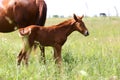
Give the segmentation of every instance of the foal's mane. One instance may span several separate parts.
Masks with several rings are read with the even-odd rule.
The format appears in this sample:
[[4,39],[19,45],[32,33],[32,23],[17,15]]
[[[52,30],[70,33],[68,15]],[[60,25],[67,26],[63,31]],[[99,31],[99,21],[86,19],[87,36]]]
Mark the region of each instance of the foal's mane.
[[63,26],[68,24],[72,22],[73,20],[74,19],[69,19],[67,20],[66,20],[56,25],[57,26]]

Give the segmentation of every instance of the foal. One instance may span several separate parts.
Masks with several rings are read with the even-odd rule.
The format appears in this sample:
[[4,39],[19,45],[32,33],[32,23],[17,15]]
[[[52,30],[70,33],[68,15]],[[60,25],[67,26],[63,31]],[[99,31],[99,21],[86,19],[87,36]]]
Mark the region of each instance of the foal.
[[[20,35],[22,36],[24,43],[24,47],[19,54],[18,59],[18,65],[20,65],[22,58],[25,60],[26,64],[28,64],[28,58],[31,51],[33,45],[36,41],[40,43],[40,45],[45,46],[49,46],[53,47],[54,51],[54,58],[56,63],[59,64],[60,64],[62,60],[61,55],[61,49],[63,45],[66,41],[68,36],[74,31],[78,31],[84,35],[84,36],[88,36],[89,34],[89,33],[83,21],[82,20],[83,16],[79,17],[81,16],[76,16],[74,13],[73,18],[74,19],[69,19],[59,24],[48,27],[41,27],[37,25],[32,25],[25,28],[22,28],[18,31],[20,31]],[[43,57],[45,57],[45,54],[43,54]]]

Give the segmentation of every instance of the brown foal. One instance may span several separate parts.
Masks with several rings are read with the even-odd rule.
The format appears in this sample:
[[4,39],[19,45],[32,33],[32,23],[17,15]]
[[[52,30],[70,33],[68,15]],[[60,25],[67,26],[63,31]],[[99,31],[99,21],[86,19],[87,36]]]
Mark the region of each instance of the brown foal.
[[[55,61],[57,64],[61,64],[62,59],[61,56],[61,50],[63,45],[66,41],[68,36],[74,31],[77,31],[81,33],[85,36],[88,36],[89,34],[89,33],[83,21],[82,20],[83,16],[79,17],[81,16],[77,16],[74,14],[72,19],[69,19],[59,24],[47,27],[41,27],[37,25],[32,25],[25,28],[22,28],[18,31],[20,31],[20,35],[21,35],[24,42],[24,46],[20,53],[19,52],[18,61],[18,65],[20,65],[22,58],[24,59],[26,64],[28,64],[28,58],[32,48],[33,44],[35,44],[36,41],[39,42],[40,45],[45,46],[49,46],[53,47],[54,51],[54,57]],[[45,58],[45,54],[43,54],[43,58]]]

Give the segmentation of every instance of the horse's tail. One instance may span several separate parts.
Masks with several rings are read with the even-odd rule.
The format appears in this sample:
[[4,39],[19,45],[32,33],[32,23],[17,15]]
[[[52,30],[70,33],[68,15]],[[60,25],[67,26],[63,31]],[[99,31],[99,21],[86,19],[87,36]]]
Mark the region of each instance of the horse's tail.
[[31,33],[31,28],[25,29],[27,28],[23,28],[19,29],[19,36],[24,37],[25,36],[29,36]]
[[42,26],[46,25],[45,24],[47,13],[47,5],[44,0],[36,0],[36,4],[38,5],[39,11],[39,15],[38,13],[39,17],[38,15],[37,25]]

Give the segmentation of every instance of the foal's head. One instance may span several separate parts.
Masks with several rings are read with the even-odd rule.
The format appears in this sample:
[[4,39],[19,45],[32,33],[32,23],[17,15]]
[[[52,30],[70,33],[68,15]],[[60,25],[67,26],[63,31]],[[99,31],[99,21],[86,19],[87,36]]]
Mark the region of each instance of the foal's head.
[[79,17],[81,16],[75,16],[77,15],[73,14],[74,20],[75,20],[74,25],[76,28],[76,30],[83,34],[84,36],[88,36],[89,34],[88,30],[85,25],[83,21],[82,20],[82,19],[84,16]]

